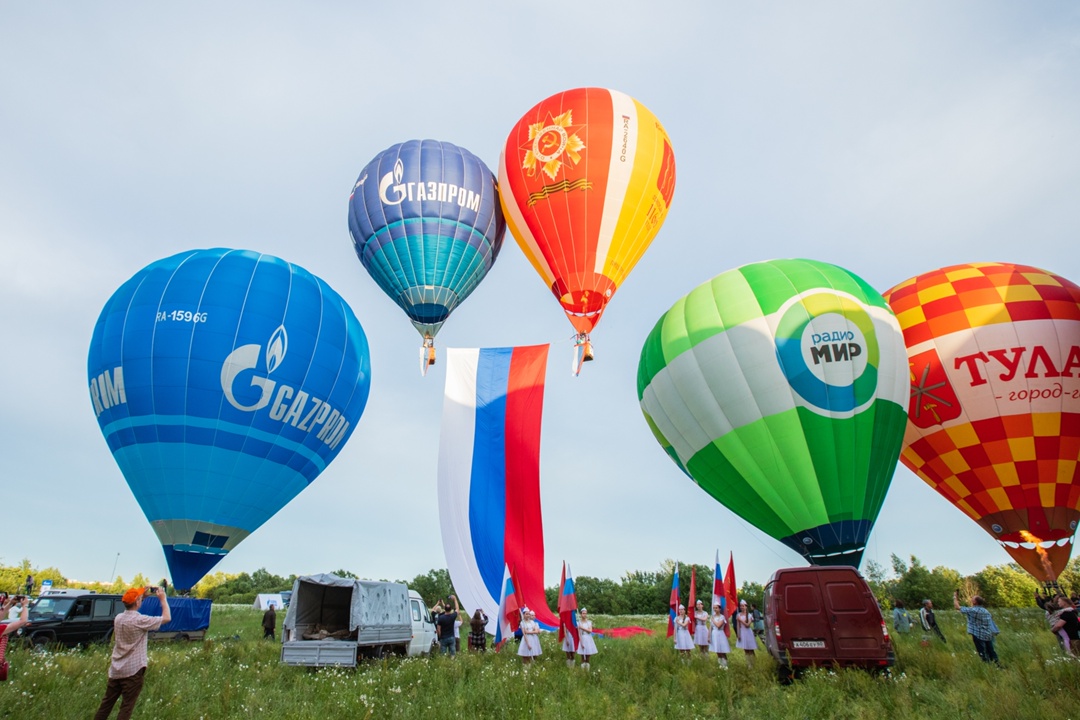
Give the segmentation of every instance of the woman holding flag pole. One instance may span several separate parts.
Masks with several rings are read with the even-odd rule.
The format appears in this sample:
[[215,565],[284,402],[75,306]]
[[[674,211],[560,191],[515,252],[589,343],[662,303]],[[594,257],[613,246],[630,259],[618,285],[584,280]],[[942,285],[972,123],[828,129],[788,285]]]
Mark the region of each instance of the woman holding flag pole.
[[709,649],[717,654],[719,665],[725,669],[728,667],[727,655],[730,651],[730,646],[727,637],[727,628],[728,622],[722,610],[720,602],[714,602],[711,620],[711,637],[709,645]]
[[593,626],[591,621],[588,617],[588,613],[587,608],[582,607],[579,611],[578,627],[579,637],[578,651],[581,656],[581,668],[585,670],[590,670],[590,660],[591,656],[597,653],[597,647],[593,638]]
[[541,650],[539,638],[540,628],[535,619],[535,613],[526,607],[522,610],[524,618],[521,624],[520,628],[522,632],[522,639],[518,649],[518,655],[521,657],[524,664],[529,664],[532,660],[532,658],[541,655]]
[[575,663],[575,655],[576,649],[573,635],[566,629],[564,621],[563,626],[563,638],[561,646],[566,655],[566,663],[567,667],[573,667]]
[[691,620],[687,615],[685,605],[679,603],[675,622],[675,649],[681,653],[685,658],[689,658],[693,645],[693,641],[689,629]]
[[736,623],[736,630],[737,638],[736,647],[744,649],[746,656],[748,665],[752,665],[755,650],[757,646],[755,637],[752,626],[752,616],[749,611],[745,600],[739,601],[739,612],[735,615]]
[[694,642],[702,655],[707,655],[709,648],[709,616],[704,607],[703,600],[697,600],[695,606],[694,621]]

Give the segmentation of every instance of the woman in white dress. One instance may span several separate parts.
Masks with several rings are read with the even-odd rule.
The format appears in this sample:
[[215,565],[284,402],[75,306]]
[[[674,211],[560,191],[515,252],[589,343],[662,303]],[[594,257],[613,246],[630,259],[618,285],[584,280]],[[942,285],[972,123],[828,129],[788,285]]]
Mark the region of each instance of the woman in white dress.
[[709,645],[709,649],[717,654],[718,660],[720,666],[726,669],[728,666],[727,655],[730,651],[730,646],[727,637],[727,620],[724,615],[719,604],[714,604],[713,609],[713,614],[710,620],[711,630],[711,636]]
[[523,634],[518,650],[518,654],[522,659],[523,663],[527,664],[531,662],[532,658],[541,655],[541,650],[539,636],[540,630],[539,625],[535,619],[535,614],[526,607],[523,612],[524,619],[521,624],[521,629]]
[[677,611],[677,615],[674,622],[675,628],[675,649],[688,658],[693,647],[693,641],[689,630],[690,624],[690,619],[687,615],[685,605],[680,604]]
[[586,608],[580,608],[579,613],[578,627],[579,635],[579,640],[578,651],[581,656],[581,667],[586,670],[590,670],[590,657],[598,652],[593,636],[593,625],[591,621],[588,617],[588,612]]
[[709,641],[709,614],[704,610],[703,600],[697,600],[695,605],[694,622],[694,633],[693,631],[694,642],[702,655],[706,655],[708,651]]
[[735,617],[736,622],[735,625],[737,636],[736,648],[744,649],[746,656],[748,665],[752,665],[754,653],[756,649],[756,641],[752,626],[753,620],[752,616],[748,609],[746,601],[744,600],[739,602],[739,611]]
[[562,631],[564,635],[561,647],[566,655],[566,663],[567,667],[573,667],[575,663],[575,652],[576,650],[573,636],[570,631],[570,627],[563,622]]

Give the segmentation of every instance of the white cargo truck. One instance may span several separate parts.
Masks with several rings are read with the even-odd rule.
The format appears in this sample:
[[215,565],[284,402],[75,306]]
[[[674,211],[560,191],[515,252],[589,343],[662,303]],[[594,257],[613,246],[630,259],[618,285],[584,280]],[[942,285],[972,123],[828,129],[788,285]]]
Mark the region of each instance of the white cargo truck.
[[298,577],[295,582],[283,625],[281,660],[284,664],[313,667],[335,666],[353,667],[361,657],[381,657],[387,654],[411,655],[429,652],[434,638],[434,627],[423,603],[411,597],[407,586],[397,583],[342,578],[332,574]]

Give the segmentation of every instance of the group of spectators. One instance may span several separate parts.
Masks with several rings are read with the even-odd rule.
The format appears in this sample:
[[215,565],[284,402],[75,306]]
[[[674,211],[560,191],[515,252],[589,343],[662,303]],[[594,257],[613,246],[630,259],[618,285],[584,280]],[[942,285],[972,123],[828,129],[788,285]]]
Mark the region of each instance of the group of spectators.
[[1080,620],[1077,613],[1078,597],[1070,597],[1062,593],[1041,595],[1037,590],[1035,594],[1035,602],[1045,612],[1048,625],[1064,651],[1072,655],[1080,655]]
[[[1065,652],[1074,655],[1080,655],[1080,618],[1077,608],[1080,603],[1080,598],[1067,596],[1063,593],[1041,593],[1036,589],[1035,598],[1036,605],[1045,612],[1048,626]],[[993,641],[1000,631],[981,596],[973,596],[971,606],[962,606],[958,589],[954,594],[954,608],[965,616],[968,633],[972,638],[977,653],[983,661],[1000,664]],[[946,642],[946,638],[937,624],[931,599],[924,599],[919,614],[919,620],[924,632]],[[902,600],[896,599],[892,615],[894,631],[898,633],[906,633],[910,631],[913,621]]]
[[[925,634],[935,636],[943,642],[947,642],[937,623],[932,601],[925,598],[919,611],[919,622]],[[914,622],[903,601],[898,599],[894,603],[894,607],[892,615],[894,631],[901,634],[908,634]]]
[[[460,650],[461,639],[460,635],[464,622],[458,600],[452,593],[444,601],[440,601],[431,609],[441,654],[448,654],[454,657]],[[488,616],[478,607],[469,620],[468,649],[475,652],[485,652],[487,645],[487,630]]]
[[[954,592],[954,609],[960,612],[966,619],[968,633],[972,638],[977,654],[983,661],[999,664],[999,660],[993,641],[1000,632],[990,613],[986,608],[984,599],[977,595],[972,597],[971,606],[961,605],[959,590]],[[925,635],[924,643],[928,642],[930,637],[935,637],[942,642],[948,642],[937,622],[932,600],[924,598],[919,613],[919,621]],[[907,634],[914,622],[901,599],[894,602],[894,607],[892,615],[894,631],[899,634]]]
[[[122,701],[117,720],[127,720],[132,714],[142,688],[148,662],[147,647],[148,633],[171,621],[171,611],[163,588],[131,588],[124,593],[121,600],[126,610],[114,619],[113,637],[114,641],[104,696],[94,716],[95,720],[106,720],[117,702]],[[9,637],[23,627],[29,625],[30,599],[27,594],[0,598],[0,681],[7,680],[8,666],[5,655]],[[142,615],[139,611],[144,597],[150,594],[152,589],[161,603],[161,616]],[[19,617],[8,621],[9,615],[15,606],[20,606]],[[28,578],[28,586],[33,582]]]
[[[726,669],[728,665],[727,657],[730,651],[730,644],[728,639],[729,621],[719,604],[714,604],[712,615],[705,611],[703,601],[697,600],[693,616],[688,615],[685,605],[679,604],[673,621],[674,647],[686,659],[690,657],[692,649],[696,646],[701,654],[715,653],[720,667]],[[738,610],[730,620],[734,624],[735,648],[744,650],[748,664],[752,664],[757,645],[756,638],[760,630],[763,634],[764,620],[757,608],[743,600],[739,604]]]
[[[489,619],[482,609],[477,608],[471,617],[463,616],[457,597],[451,593],[444,601],[438,601],[431,611],[441,654],[453,656],[460,652],[461,630],[467,617],[469,622],[468,649],[473,652],[485,652],[487,648],[487,626]],[[589,670],[591,658],[597,651],[593,636],[593,627],[586,608],[578,610],[578,619],[575,627],[577,639],[567,628],[561,628],[562,640],[561,648],[566,653],[568,666],[573,666],[576,654],[581,654],[581,668]],[[513,634],[518,646],[517,653],[526,665],[542,654],[539,636],[541,629],[534,613],[527,607],[521,610],[522,618],[519,628]]]

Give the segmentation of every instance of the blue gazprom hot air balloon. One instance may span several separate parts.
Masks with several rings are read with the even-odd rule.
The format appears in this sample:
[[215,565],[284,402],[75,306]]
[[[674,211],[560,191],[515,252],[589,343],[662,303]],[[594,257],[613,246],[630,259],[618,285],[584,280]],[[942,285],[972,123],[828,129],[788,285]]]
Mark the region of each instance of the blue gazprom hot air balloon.
[[370,383],[370,355],[364,331],[347,303],[321,279],[279,258],[244,250],[214,249],[187,251],[150,264],[122,285],[107,302],[95,326],[88,357],[89,393],[100,428],[130,488],[161,541],[175,588],[189,589],[229,552],[313,481],[337,455],[354,430],[366,404]]
[[424,340],[421,361],[422,373],[435,360],[433,339],[449,315],[476,288],[492,266],[501,248],[505,227],[494,175],[476,155],[451,143],[432,140],[413,140],[394,145],[380,153],[361,171],[349,201],[349,227],[358,258],[381,289],[403,309]]

